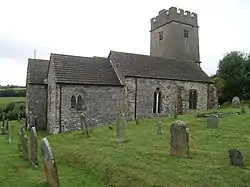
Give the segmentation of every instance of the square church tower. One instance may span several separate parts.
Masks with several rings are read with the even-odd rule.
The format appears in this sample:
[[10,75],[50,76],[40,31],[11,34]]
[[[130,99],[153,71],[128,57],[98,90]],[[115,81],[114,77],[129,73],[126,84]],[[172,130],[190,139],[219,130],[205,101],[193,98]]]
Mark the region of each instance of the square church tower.
[[172,7],[168,10],[162,9],[157,16],[151,19],[151,27],[150,56],[156,56],[166,58],[172,58],[183,59],[196,62],[196,63],[200,63],[199,46],[198,25],[197,18],[197,14],[182,10],[183,9],[179,9]]

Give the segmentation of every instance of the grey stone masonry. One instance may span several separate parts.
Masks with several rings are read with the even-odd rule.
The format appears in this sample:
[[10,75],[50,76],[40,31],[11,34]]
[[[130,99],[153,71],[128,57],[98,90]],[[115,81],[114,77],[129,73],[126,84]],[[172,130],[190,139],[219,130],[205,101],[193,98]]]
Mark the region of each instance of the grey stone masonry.
[[[27,84],[27,89],[26,93],[27,95],[26,108],[26,112],[32,112],[32,116],[29,117],[37,118],[37,127],[35,127],[39,130],[46,130],[46,106],[47,108],[46,104],[47,90],[47,85],[43,85],[29,84],[28,86]],[[33,126],[36,124],[29,124]],[[34,119],[30,120],[34,122]]]
[[[70,85],[61,85],[61,92],[61,124],[62,132],[72,130],[81,129],[81,125],[80,116],[83,110],[86,115],[86,121],[89,127],[102,125],[115,122],[117,116],[118,108],[118,103],[120,99],[121,95],[121,87],[109,86],[104,86]],[[77,98],[80,94],[83,99],[83,109],[79,111],[75,108],[71,108],[71,98],[73,95]]]
[[[153,98],[155,90],[158,84],[162,93],[162,112],[158,115],[173,115],[177,104],[177,95],[178,87],[181,87],[182,109],[183,113],[187,113],[193,111],[189,109],[189,89],[196,89],[198,94],[197,103],[197,110],[205,110],[207,107],[207,83],[200,83],[192,82],[178,81],[155,79],[135,78],[129,77],[131,78],[126,78],[127,92],[128,90],[127,96],[127,102],[129,110],[128,115],[129,120],[133,120],[135,116],[135,107],[136,109],[136,114],[137,118],[154,117],[155,115],[153,112]],[[137,86],[135,85],[137,81]],[[135,100],[135,95],[137,97]]]
[[51,134],[55,134],[59,133],[60,129],[59,128],[59,118],[56,106],[57,106],[59,102],[56,84],[55,83],[55,73],[53,67],[53,61],[51,61],[49,66],[48,81],[48,88],[47,107],[47,132],[48,130]]

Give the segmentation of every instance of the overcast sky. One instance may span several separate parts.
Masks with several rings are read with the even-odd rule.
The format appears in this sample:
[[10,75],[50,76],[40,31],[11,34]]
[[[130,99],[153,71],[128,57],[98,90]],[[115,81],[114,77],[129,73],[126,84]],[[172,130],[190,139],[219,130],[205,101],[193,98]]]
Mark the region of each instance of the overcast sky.
[[222,58],[225,53],[235,50],[240,50],[246,52],[250,52],[250,0],[211,0],[207,1],[199,0],[92,0],[39,0],[0,0],[0,85],[12,84],[19,85],[25,85],[27,65],[27,59],[33,56],[35,48],[37,52],[36,58],[49,59],[50,53],[59,53],[84,56],[107,56],[110,50],[144,54],[149,54],[150,50],[150,19],[156,16],[161,9],[167,9],[172,6],[174,6],[197,13],[198,17],[200,45],[200,53],[203,70],[210,75],[216,72],[218,61]]

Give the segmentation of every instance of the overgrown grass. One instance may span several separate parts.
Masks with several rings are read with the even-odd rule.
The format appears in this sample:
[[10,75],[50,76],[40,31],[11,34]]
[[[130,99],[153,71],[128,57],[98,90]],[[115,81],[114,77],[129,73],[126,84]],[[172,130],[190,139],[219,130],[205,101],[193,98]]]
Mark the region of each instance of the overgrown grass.
[[[127,132],[127,141],[121,145],[116,141],[115,128],[111,130],[106,126],[90,130],[90,138],[86,138],[81,131],[70,132],[58,135],[48,135],[45,133],[39,133],[39,149],[40,147],[41,137],[47,136],[54,151],[60,177],[61,187],[76,186],[76,187],[83,186],[90,187],[94,186],[141,187],[165,186],[172,187],[232,187],[245,187],[250,186],[250,121],[249,114],[224,118],[220,119],[219,129],[215,130],[211,129],[206,129],[206,122],[204,118],[196,118],[194,114],[179,116],[178,118],[187,122],[190,130],[190,152],[193,157],[192,159],[172,158],[169,154],[169,128],[174,119],[164,118],[160,118],[164,124],[164,134],[161,136],[156,135],[156,121],[159,119],[148,119],[142,120],[138,126],[133,122],[128,123]],[[46,186],[44,173],[41,158],[39,158],[39,170],[33,170],[30,164],[19,157],[17,149],[17,140],[18,124],[14,123],[14,138],[12,143],[8,145],[6,136],[0,136],[0,186],[41,187]],[[228,149],[233,147],[239,149],[243,152],[244,156],[245,168],[234,167],[229,164],[228,153]],[[224,111],[240,111],[240,109],[221,109]]]
[[24,97],[0,97],[0,107],[6,107],[9,103],[14,102],[21,101],[25,101],[26,98]]

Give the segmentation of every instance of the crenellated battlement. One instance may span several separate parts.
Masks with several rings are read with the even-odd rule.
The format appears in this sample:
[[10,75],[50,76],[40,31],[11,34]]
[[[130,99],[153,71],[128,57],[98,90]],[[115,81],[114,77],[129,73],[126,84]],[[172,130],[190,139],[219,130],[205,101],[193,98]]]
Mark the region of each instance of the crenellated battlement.
[[167,10],[164,9],[160,11],[159,12],[158,16],[155,17],[151,19],[151,30],[153,30],[169,22],[174,21],[175,21],[190,25],[194,27],[198,27],[197,13],[192,13],[189,11],[185,11],[182,9],[177,9],[176,7],[172,7]]

